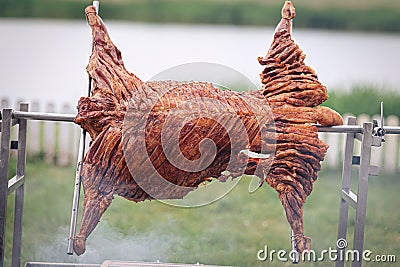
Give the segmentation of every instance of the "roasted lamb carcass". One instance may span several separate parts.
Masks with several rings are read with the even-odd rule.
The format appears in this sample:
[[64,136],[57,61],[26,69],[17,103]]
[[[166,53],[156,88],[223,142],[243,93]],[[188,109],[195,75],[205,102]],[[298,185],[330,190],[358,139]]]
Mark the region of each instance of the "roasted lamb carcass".
[[[303,234],[303,204],[310,193],[328,146],[318,138],[317,128],[311,124],[332,125],[343,124],[340,115],[328,108],[317,106],[327,99],[326,87],[320,84],[314,71],[303,63],[305,56],[291,38],[291,21],[296,13],[290,1],[286,1],[282,11],[282,18],[276,30],[273,42],[266,56],[259,58],[260,64],[266,66],[261,75],[263,86],[262,90],[239,93],[227,90],[221,90],[206,82],[182,82],[168,81],[144,82],[125,69],[120,52],[112,42],[102,21],[92,6],[85,9],[92,32],[94,46],[87,70],[93,81],[92,96],[80,98],[75,122],[88,131],[92,139],[90,148],[84,158],[81,173],[84,190],[84,209],[79,233],[74,241],[74,250],[79,255],[85,252],[85,242],[116,194],[136,202],[152,199],[175,199],[182,198],[211,176],[225,181],[228,175],[234,178],[244,174],[253,174],[268,182],[278,193],[295,237],[299,252],[310,248],[310,239]],[[255,158],[242,153],[246,149],[261,154],[270,154],[270,158]]]

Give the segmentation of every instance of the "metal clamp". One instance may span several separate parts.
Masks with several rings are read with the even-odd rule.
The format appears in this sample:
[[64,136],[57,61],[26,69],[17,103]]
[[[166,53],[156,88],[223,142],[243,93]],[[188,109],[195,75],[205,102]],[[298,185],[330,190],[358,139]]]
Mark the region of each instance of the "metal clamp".
[[384,128],[384,102],[381,102],[380,107],[380,126],[377,120],[373,120],[373,136],[375,136],[380,137],[382,142],[385,142],[385,138],[384,137],[386,133],[386,131]]

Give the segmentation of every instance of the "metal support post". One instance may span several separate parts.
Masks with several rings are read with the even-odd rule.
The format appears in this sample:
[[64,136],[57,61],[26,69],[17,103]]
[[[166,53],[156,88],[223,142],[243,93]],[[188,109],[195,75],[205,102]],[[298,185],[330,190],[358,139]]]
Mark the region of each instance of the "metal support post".
[[[24,182],[25,176],[26,154],[27,125],[27,119],[19,119],[18,140],[17,168],[16,173],[16,180],[22,180],[20,186],[16,189],[15,194],[14,222],[13,244],[12,253],[12,267],[20,267],[21,260],[22,228],[23,205],[24,203]],[[28,107],[29,107],[27,103],[20,103],[20,111],[28,111]]]
[[[361,267],[364,241],[365,225],[369,175],[378,175],[379,170],[377,166],[370,166],[371,150],[372,146],[380,146],[383,139],[383,135],[379,136],[374,136],[374,124],[370,122],[363,123],[361,132],[347,134],[342,176],[342,189],[341,193],[340,212],[338,231],[338,240],[337,244],[338,258],[336,262],[336,267],[343,267],[345,260],[352,260],[352,267]],[[348,242],[339,242],[339,240],[346,240],[348,220],[348,210],[350,204],[356,211],[354,232],[353,249],[356,254],[352,255],[356,258],[351,259],[347,259],[345,254],[346,246],[341,246]],[[350,190],[352,169],[352,165],[359,165],[358,188],[357,195]],[[353,156],[353,152],[355,139],[361,141],[361,154],[358,156]],[[356,120],[353,116],[348,119],[348,125],[355,125]],[[383,125],[381,125],[382,129],[383,132]]]
[[362,265],[362,257],[364,241],[364,233],[366,213],[367,200],[368,190],[368,184],[370,165],[371,150],[373,138],[372,134],[373,132],[373,124],[370,122],[363,124],[363,135],[361,147],[361,153],[359,174],[358,181],[357,205],[356,212],[354,234],[354,242],[353,247],[356,252],[357,250],[359,254],[359,258],[353,262],[352,267],[358,267]]
[[[338,240],[342,239],[346,239],[347,233],[348,214],[349,202],[342,196],[350,193],[350,189],[352,168],[352,159],[354,147],[355,133],[346,133],[345,153],[343,162],[342,177],[342,195],[340,203],[340,214],[338,228]],[[336,262],[336,267],[340,267],[344,266],[344,258],[338,258]],[[347,124],[350,125],[356,125],[356,117],[349,117]],[[345,248],[337,247],[338,255],[344,255],[343,253]]]
[[4,267],[5,230],[6,224],[7,199],[8,191],[8,173],[9,167],[10,145],[11,126],[12,120],[12,109],[3,109],[2,115],[1,132],[0,168],[0,267]]

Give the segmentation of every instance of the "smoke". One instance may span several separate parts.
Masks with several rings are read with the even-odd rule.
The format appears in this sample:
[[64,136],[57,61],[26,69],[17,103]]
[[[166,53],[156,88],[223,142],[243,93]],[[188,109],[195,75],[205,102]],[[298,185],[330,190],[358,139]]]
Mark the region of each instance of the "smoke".
[[37,248],[35,252],[35,261],[57,262],[70,263],[93,263],[100,264],[106,260],[150,261],[154,262],[158,260],[162,262],[168,262],[171,254],[171,249],[180,243],[179,239],[175,236],[162,233],[158,230],[164,227],[155,227],[151,232],[145,233],[138,233],[132,228],[127,235],[117,229],[111,226],[107,222],[101,221],[87,241],[86,252],[79,257],[75,255],[71,256],[66,254],[67,248],[68,227],[64,226],[59,228],[57,233],[49,244]]

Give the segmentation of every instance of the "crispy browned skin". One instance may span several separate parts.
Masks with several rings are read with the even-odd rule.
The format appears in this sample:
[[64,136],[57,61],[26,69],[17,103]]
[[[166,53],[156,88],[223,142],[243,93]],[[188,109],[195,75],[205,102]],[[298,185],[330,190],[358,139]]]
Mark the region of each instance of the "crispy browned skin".
[[[203,82],[177,82],[173,81],[143,82],[125,69],[120,52],[112,42],[102,21],[91,6],[86,9],[87,18],[92,29],[94,47],[87,70],[93,81],[92,97],[81,97],[78,106],[78,114],[74,121],[88,131],[92,139],[90,148],[84,159],[81,174],[85,194],[83,215],[79,233],[74,242],[74,250],[79,255],[85,252],[85,242],[116,194],[136,202],[148,199],[173,199],[182,198],[210,177],[218,177],[222,182],[228,178],[220,173],[227,170],[233,178],[244,174],[254,174],[267,181],[278,193],[286,212],[287,218],[295,234],[298,251],[310,248],[310,238],[303,236],[303,206],[306,198],[310,193],[328,146],[318,138],[317,129],[310,123],[319,123],[323,125],[337,125],[342,123],[342,118],[336,112],[324,107],[315,107],[327,99],[326,88],[320,84],[314,71],[303,62],[305,56],[291,38],[291,21],[295,14],[293,5],[287,0],[282,11],[282,19],[276,30],[273,43],[267,55],[259,59],[260,64],[265,65],[261,78],[264,85],[261,90],[239,93],[215,88],[212,84]],[[255,152],[273,154],[267,159],[249,158],[241,152],[244,148]],[[162,134],[169,140],[173,140],[177,134],[177,147],[163,148]],[[184,168],[171,164],[170,159],[178,158],[183,155],[182,161],[188,160]],[[202,150],[201,141],[205,139],[211,139],[215,148]],[[194,171],[201,165],[206,166]],[[157,180],[158,175],[164,179]]]
[[295,10],[291,2],[287,1],[282,11],[282,19],[275,32],[273,42],[266,56],[259,59],[260,64],[266,66],[260,76],[263,84],[262,92],[268,99],[274,114],[276,134],[270,131],[263,132],[261,137],[268,141],[274,134],[277,141],[275,159],[265,180],[277,191],[294,234],[298,250],[301,252],[306,249],[310,249],[310,239],[303,234],[303,207],[307,196],[311,193],[313,184],[321,167],[319,162],[324,158],[329,145],[319,140],[316,127],[309,124],[313,122],[317,122],[323,125],[338,125],[343,123],[340,115],[328,108],[317,106],[328,98],[326,88],[318,80],[315,71],[304,63],[305,55],[291,37],[291,21],[295,15]]

